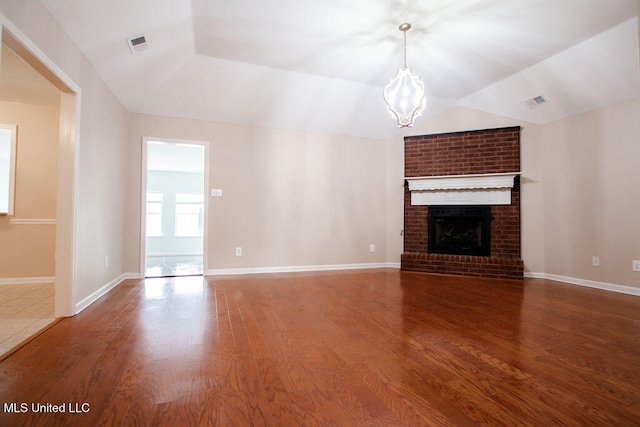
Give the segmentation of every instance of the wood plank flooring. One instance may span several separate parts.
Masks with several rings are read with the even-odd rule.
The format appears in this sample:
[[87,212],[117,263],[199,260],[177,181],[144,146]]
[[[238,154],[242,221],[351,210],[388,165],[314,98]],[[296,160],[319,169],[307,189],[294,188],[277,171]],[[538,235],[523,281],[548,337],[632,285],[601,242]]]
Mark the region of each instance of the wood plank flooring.
[[[127,280],[77,316],[62,320],[0,363],[0,425],[88,425],[377,426],[471,426],[475,425],[536,426],[640,426],[640,298],[542,280],[508,281],[451,277],[381,269],[355,271],[221,277]],[[50,412],[63,407],[64,413]]]

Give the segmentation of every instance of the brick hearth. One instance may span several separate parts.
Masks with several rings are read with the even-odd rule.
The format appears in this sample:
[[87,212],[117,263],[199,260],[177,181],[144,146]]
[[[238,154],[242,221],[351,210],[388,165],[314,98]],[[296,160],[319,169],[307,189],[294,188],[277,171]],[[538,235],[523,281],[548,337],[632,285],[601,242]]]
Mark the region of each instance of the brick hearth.
[[[523,262],[520,256],[520,192],[519,179],[516,178],[514,186],[511,190],[511,205],[491,205],[491,253],[490,257],[434,254],[428,253],[428,206],[420,205],[411,205],[411,194],[405,185],[405,210],[404,215],[405,229],[404,252],[401,258],[401,269],[446,274],[487,277],[519,279],[523,279]],[[520,127],[503,128],[409,137],[405,137],[405,178],[418,177],[520,172]]]

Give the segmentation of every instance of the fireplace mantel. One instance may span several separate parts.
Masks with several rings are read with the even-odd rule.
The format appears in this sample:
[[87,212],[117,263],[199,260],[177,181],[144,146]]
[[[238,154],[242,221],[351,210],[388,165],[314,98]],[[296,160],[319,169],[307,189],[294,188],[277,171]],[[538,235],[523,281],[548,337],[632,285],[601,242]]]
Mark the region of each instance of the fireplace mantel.
[[[440,134],[409,136],[405,137],[404,243],[401,264],[402,270],[441,274],[522,279],[524,264],[521,258],[520,205],[521,199],[520,172],[520,126],[506,128],[474,130]],[[439,213],[440,208],[448,208],[455,204],[450,211],[471,214],[475,209],[474,205],[484,205],[482,210],[489,211],[490,223],[488,234],[481,233],[481,237],[490,236],[489,256],[481,255],[433,253],[433,240],[438,244],[437,227],[435,238],[432,234],[434,226],[428,222],[429,217]],[[446,221],[440,225],[447,226]]]
[[515,177],[520,175],[520,171],[509,173],[477,174],[416,177],[405,177],[410,192],[411,192],[411,205],[506,205],[511,204],[511,190],[514,185]]

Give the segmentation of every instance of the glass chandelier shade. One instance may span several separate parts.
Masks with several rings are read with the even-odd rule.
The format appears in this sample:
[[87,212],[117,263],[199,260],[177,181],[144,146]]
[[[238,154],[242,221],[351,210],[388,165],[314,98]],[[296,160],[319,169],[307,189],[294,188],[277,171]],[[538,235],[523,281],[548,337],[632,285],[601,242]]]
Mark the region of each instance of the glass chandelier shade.
[[412,72],[406,65],[406,32],[411,28],[410,24],[404,23],[399,28],[404,34],[404,66],[399,69],[397,76],[389,81],[383,92],[384,99],[391,117],[397,120],[398,127],[412,127],[415,119],[420,116],[426,107],[426,101],[424,85],[418,76]]

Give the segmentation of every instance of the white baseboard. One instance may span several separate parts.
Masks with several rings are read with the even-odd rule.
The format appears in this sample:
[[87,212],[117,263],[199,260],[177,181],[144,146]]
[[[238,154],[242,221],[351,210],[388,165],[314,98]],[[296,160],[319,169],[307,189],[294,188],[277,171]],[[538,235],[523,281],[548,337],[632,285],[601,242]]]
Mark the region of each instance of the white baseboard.
[[0,278],[0,285],[15,284],[25,284],[46,283],[55,283],[55,277],[21,277],[19,278]]
[[377,268],[400,268],[400,263],[386,263],[381,263],[344,264],[324,265],[293,266],[273,267],[242,268],[222,269],[210,269],[206,271],[206,275],[212,275],[216,276],[223,275],[238,275],[253,274],[276,273],[299,272],[327,271],[338,270],[372,269]]
[[524,278],[536,278],[552,280],[575,285],[582,286],[615,292],[633,295],[640,296],[640,288],[594,281],[557,275],[551,274],[532,272],[524,272]]
[[140,276],[136,273],[124,273],[111,281],[82,300],[75,304],[75,309],[74,313],[77,314],[86,308],[101,297],[103,296],[118,285],[123,281],[127,279],[137,278]]
[[203,256],[203,254],[201,253],[168,253],[166,254],[147,254],[147,258],[157,258],[172,257],[193,256]]

